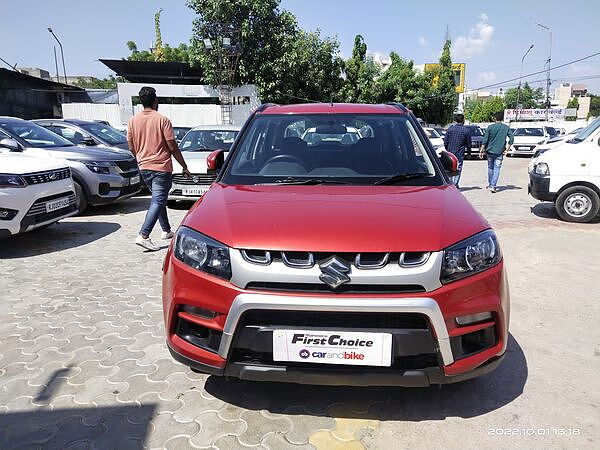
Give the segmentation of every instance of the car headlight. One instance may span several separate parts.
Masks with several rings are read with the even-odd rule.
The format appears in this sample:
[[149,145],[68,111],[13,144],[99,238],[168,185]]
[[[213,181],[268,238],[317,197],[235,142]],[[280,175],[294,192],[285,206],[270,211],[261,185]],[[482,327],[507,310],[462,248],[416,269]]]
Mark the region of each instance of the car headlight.
[[449,247],[444,250],[440,281],[444,284],[481,272],[497,264],[502,258],[502,256],[495,233],[491,230],[486,230]]
[[85,161],[81,161],[87,168],[93,172],[100,174],[110,174],[110,167],[114,167],[115,163],[112,161],[89,161],[83,160]]
[[548,164],[543,162],[540,162],[534,165],[534,173],[538,174],[539,175],[550,175],[549,170]]
[[18,175],[8,174],[0,174],[0,188],[21,188],[27,186],[27,184],[23,177]]
[[177,233],[174,249],[174,254],[177,259],[195,269],[226,279],[231,279],[231,267],[229,251],[228,247],[204,235],[189,228],[181,226]]

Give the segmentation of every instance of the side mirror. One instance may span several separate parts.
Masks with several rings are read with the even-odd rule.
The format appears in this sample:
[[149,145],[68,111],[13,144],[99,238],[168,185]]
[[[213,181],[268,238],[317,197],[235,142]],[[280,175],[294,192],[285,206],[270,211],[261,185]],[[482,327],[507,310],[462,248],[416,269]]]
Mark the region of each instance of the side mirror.
[[206,161],[207,165],[208,173],[218,172],[222,167],[224,163],[224,150],[215,150],[209,154]]
[[447,172],[448,176],[454,176],[458,175],[458,161],[457,157],[453,154],[443,149],[439,157],[443,167],[446,172]]
[[3,147],[8,149],[11,151],[21,151],[21,148],[17,141],[13,139],[9,138],[5,138],[0,140],[0,147]]
[[80,143],[81,145],[90,146],[96,146],[97,144],[97,143],[93,138],[88,136],[83,138]]

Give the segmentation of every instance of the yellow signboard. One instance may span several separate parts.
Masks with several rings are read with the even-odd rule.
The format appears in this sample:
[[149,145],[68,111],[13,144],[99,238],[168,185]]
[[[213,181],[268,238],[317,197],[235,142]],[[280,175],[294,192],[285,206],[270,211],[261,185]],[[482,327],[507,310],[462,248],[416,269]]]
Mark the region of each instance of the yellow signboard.
[[[465,79],[466,63],[453,63],[452,66],[454,77],[454,81],[456,93],[463,93],[465,89]],[[424,71],[435,70],[439,67],[439,63],[428,63],[424,65]],[[437,81],[435,77],[433,81],[434,83]]]

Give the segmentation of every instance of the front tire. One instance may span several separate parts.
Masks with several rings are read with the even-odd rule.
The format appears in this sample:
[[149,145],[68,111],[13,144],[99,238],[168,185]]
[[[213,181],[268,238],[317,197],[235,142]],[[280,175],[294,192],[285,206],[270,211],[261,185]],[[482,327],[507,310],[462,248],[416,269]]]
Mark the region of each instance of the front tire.
[[596,217],[600,210],[600,198],[594,190],[585,186],[573,186],[560,193],[556,201],[556,207],[559,217],[563,220],[570,222],[585,223],[590,221]]
[[76,198],[77,214],[80,214],[84,212],[87,208],[88,204],[86,196],[84,191],[82,187],[79,183],[75,181],[74,184]]

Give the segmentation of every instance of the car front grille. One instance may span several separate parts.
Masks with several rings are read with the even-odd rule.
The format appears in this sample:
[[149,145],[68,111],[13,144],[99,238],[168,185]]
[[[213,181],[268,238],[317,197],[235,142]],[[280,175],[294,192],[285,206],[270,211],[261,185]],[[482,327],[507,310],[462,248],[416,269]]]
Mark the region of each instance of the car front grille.
[[71,172],[69,168],[64,168],[66,169],[62,169],[47,171],[39,172],[23,175],[23,179],[24,178],[28,184],[32,185],[50,182],[56,181],[68,178],[71,176]]
[[217,174],[205,174],[192,174],[191,179],[186,177],[181,174],[173,174],[173,184],[184,185],[210,185],[215,181]]
[[[28,225],[41,223],[63,216],[66,212],[73,211],[77,206],[77,200],[74,192],[63,192],[63,193],[37,199],[29,209],[25,215],[24,219],[27,219]],[[64,208],[58,209],[56,211],[46,212],[46,202],[63,197],[69,197],[69,206]]]
[[237,327],[252,325],[269,326],[315,327],[332,328],[349,328],[354,330],[363,329],[429,329],[429,321],[425,315],[414,313],[385,313],[309,311],[251,310],[243,314]]
[[337,294],[395,294],[418,293],[426,291],[424,287],[420,285],[399,285],[377,284],[349,284],[339,286],[335,289],[324,283],[294,283],[272,282],[251,282],[247,284],[246,289],[253,290],[273,291],[286,292],[297,292]]
[[122,170],[120,171],[124,172],[137,171],[137,165],[136,160],[132,158],[133,159],[125,160],[119,160],[113,162]]

